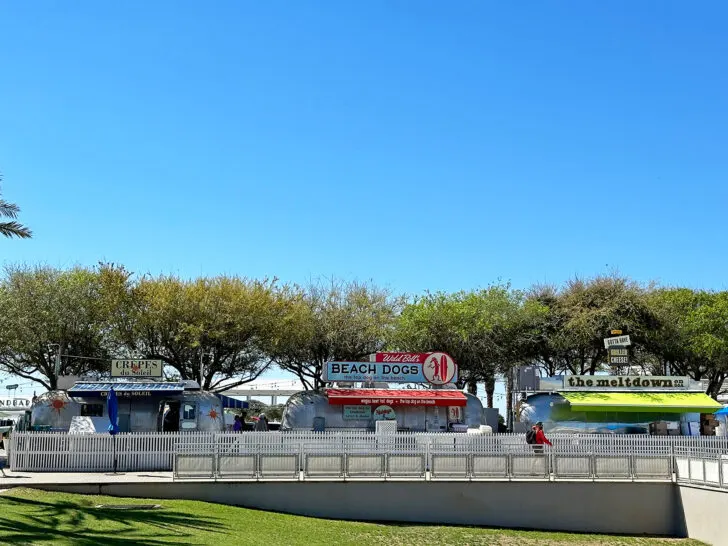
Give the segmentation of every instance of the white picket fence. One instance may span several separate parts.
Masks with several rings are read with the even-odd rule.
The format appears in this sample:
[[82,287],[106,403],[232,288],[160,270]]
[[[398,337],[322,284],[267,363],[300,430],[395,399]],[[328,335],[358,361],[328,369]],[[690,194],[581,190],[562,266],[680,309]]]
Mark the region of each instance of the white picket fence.
[[602,435],[552,435],[553,447],[539,452],[526,443],[524,434],[477,435],[448,433],[411,433],[377,434],[365,431],[340,430],[323,432],[300,431],[224,433],[143,433],[117,434],[116,440],[107,434],[74,435],[44,432],[22,432],[13,434],[8,463],[12,471],[101,472],[113,470],[115,441],[118,471],[173,471],[176,479],[192,478],[265,480],[270,479],[302,480],[321,479],[429,479],[434,480],[515,479],[626,479],[674,480],[719,487],[728,481],[728,437],[666,437]]

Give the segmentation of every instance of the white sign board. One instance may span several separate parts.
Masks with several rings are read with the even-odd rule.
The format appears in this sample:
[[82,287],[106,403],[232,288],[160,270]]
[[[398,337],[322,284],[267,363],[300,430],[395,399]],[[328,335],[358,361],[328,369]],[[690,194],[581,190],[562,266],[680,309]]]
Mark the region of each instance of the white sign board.
[[607,338],[604,338],[604,342],[605,348],[609,349],[611,347],[620,347],[627,346],[631,345],[631,341],[629,335],[624,335],[620,336]]
[[133,377],[156,378],[162,378],[163,365],[161,360],[152,360],[130,359],[128,360],[112,360],[111,373],[111,377]]
[[570,375],[563,377],[563,390],[627,391],[659,391],[670,390],[689,391],[691,386],[689,377],[677,376],[623,376],[589,375]]
[[30,410],[32,405],[32,399],[28,398],[14,398],[0,397],[0,411],[19,411]]

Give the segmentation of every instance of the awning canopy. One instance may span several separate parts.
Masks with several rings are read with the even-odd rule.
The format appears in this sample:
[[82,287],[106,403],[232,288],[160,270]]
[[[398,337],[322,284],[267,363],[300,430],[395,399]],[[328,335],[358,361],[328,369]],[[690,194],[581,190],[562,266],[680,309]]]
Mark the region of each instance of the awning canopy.
[[410,390],[404,389],[400,390],[386,389],[326,389],[329,405],[378,405],[401,406],[466,406],[467,399],[463,392],[456,390]]
[[148,396],[152,394],[178,394],[184,392],[184,384],[175,382],[161,382],[115,383],[87,382],[78,382],[67,391],[70,396],[104,396],[113,388],[116,393],[125,396]]
[[572,411],[593,412],[603,412],[607,411],[622,412],[694,413],[712,413],[721,408],[720,404],[705,394],[693,392],[667,392],[663,393],[647,392],[634,393],[620,392],[561,392],[560,394],[571,404]]
[[230,397],[220,394],[215,395],[221,400],[223,408],[230,409],[246,409],[249,407],[249,403],[247,401],[243,401]]

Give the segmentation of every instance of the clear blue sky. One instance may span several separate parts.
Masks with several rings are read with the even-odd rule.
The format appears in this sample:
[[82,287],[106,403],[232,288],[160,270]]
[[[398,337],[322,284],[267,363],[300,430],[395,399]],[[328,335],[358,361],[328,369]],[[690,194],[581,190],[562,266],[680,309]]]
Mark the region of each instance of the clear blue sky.
[[301,281],[320,275],[371,280],[408,293],[478,287],[500,278],[520,287],[617,269],[638,279],[725,289],[728,176],[728,6],[724,1],[692,4],[681,1],[564,2],[398,1],[350,2],[138,1],[4,2],[0,8],[0,164],[4,197],[22,206],[22,218],[35,232],[33,241],[2,241],[2,260],[67,266],[104,260],[124,263],[134,271],[194,276],[227,273]]
[[408,293],[478,287],[500,278],[521,287],[618,269],[636,279],[726,289],[728,199],[728,5],[724,2],[645,1],[585,2],[380,1],[364,2],[141,1],[5,2],[0,5],[0,170],[4,175],[3,196],[22,205],[22,220],[36,232],[33,241],[1,241],[1,261],[72,265],[114,260],[137,272],[176,273],[186,277],[230,273],[300,282],[320,275],[367,279]]

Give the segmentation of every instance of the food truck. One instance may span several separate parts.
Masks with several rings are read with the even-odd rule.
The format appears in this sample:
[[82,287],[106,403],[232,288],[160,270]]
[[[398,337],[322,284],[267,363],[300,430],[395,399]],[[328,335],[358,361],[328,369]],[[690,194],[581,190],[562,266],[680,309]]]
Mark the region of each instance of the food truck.
[[121,432],[225,431],[224,408],[245,409],[247,403],[222,395],[202,391],[195,381],[161,382],[135,380],[110,382],[77,382],[67,390],[50,391],[35,398],[26,419],[25,428],[32,430],[44,430],[70,432],[106,432],[109,423],[106,401],[109,391],[113,388],[118,398],[118,424]]
[[534,377],[533,391],[521,393],[522,398],[516,407],[518,420],[526,427],[541,420],[547,432],[676,435],[690,435],[711,434],[711,426],[706,426],[705,422],[714,423],[712,414],[723,406],[704,393],[701,383],[688,377],[639,375],[612,376],[608,375],[565,375],[548,377]]
[[[329,387],[315,391],[305,391],[292,395],[285,404],[281,426],[281,430],[317,430],[346,429],[374,430],[378,420],[394,421],[398,431],[465,432],[469,429],[478,429],[484,424],[483,407],[479,399],[456,388],[457,366],[451,357],[444,353],[375,353],[368,362],[329,362],[325,364],[322,378]],[[393,384],[409,384],[409,388],[389,388]]]

